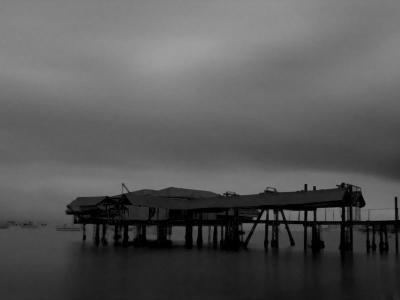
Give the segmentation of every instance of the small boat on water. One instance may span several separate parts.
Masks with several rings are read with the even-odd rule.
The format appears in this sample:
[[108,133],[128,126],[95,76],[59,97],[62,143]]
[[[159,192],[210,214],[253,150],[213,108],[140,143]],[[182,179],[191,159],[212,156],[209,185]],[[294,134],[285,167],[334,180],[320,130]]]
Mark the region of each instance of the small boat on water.
[[74,225],[70,225],[64,224],[65,225],[57,226],[56,227],[56,231],[81,231],[81,227],[79,226]]
[[32,222],[30,220],[29,222],[25,222],[20,224],[20,228],[29,229],[34,228],[38,228],[38,226]]
[[9,228],[9,224],[6,222],[0,222],[0,229],[5,229]]

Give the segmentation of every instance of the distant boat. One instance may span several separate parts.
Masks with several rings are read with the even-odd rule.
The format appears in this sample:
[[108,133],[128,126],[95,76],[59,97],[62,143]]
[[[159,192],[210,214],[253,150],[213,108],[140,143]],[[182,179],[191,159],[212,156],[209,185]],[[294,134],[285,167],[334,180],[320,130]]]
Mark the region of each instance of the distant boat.
[[6,222],[0,222],[0,229],[5,229],[9,228],[9,224]]
[[65,225],[57,226],[56,227],[56,231],[81,231],[81,227],[79,226],[71,225],[63,224]]
[[33,228],[37,228],[38,226],[30,221],[29,222],[21,223],[20,226],[22,228],[29,228],[27,229]]

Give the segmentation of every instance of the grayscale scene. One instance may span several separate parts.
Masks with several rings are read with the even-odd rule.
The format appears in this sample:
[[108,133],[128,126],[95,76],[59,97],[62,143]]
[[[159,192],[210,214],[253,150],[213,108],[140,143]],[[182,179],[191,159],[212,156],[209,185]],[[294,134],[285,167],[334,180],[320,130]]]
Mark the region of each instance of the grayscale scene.
[[0,0],[0,298],[6,300],[156,300],[160,299],[191,300],[325,299],[400,300],[399,212],[400,178],[400,2],[391,0],[16,0]]

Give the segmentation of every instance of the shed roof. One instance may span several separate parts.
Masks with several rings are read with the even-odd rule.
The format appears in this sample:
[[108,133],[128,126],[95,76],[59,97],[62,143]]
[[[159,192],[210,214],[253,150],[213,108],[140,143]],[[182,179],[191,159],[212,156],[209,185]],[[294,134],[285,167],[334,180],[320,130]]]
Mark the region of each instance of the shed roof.
[[316,207],[335,207],[352,203],[352,205],[363,207],[365,203],[361,193],[355,193],[349,194],[347,190],[339,187],[338,188],[312,191],[284,192],[252,194],[248,195],[223,196],[208,191],[192,190],[176,188],[170,188],[151,192],[144,194],[140,194],[133,192],[124,194],[130,201],[132,205],[173,209],[200,209],[252,207],[273,207],[280,208]]

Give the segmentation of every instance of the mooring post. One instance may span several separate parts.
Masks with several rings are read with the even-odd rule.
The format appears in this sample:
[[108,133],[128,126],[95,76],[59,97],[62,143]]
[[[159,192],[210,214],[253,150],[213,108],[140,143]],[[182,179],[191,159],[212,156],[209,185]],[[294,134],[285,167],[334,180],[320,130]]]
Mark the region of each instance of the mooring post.
[[316,226],[317,216],[317,211],[315,208],[313,211],[313,215],[312,232],[312,236],[311,247],[314,252],[316,252],[318,250],[317,241],[317,230]]
[[397,255],[399,252],[399,246],[398,229],[399,218],[398,205],[398,198],[396,195],[395,200],[395,224],[394,228],[395,234],[395,249]]
[[279,211],[276,209],[274,209],[274,220],[272,237],[271,244],[271,248],[279,248]]
[[269,210],[267,210],[269,209],[265,210],[266,215],[265,218],[265,226],[264,230],[265,228],[264,236],[265,234],[264,239],[264,248],[267,252],[268,248],[268,244],[269,242],[268,240],[269,228],[268,224],[269,220]]
[[341,215],[340,240],[340,247],[339,247],[342,252],[346,250],[346,246],[345,229],[345,218],[346,220],[345,212],[345,208],[346,207],[342,206],[341,211]]
[[87,236],[86,235],[86,224],[83,224],[82,227],[83,233],[82,240],[85,241]]
[[115,245],[118,244],[119,239],[118,224],[115,224],[114,227],[114,235],[113,240],[114,238],[114,243]]
[[141,236],[143,244],[145,244],[147,241],[147,227],[146,223],[143,223],[142,226],[142,232]]
[[202,218],[202,214],[200,211],[198,214],[198,226],[197,239],[196,244],[198,249],[201,249],[203,246],[203,235]]
[[376,239],[376,230],[374,225],[372,225],[372,244],[371,248],[373,252],[375,252],[377,248]]
[[353,249],[353,208],[352,204],[350,204],[349,211],[349,222],[350,220],[349,229],[349,250],[352,251]]
[[240,246],[239,229],[239,212],[238,208],[234,208],[234,214],[232,228],[233,226],[232,231],[233,239],[232,244],[233,250],[238,250]]
[[369,229],[369,225],[366,225],[366,247],[368,254],[370,251],[370,238]]
[[387,252],[389,251],[388,234],[387,229],[387,225],[386,224],[382,226],[384,226],[384,251]]
[[223,224],[221,224],[220,229],[220,249],[223,249],[224,247],[224,228]]
[[306,210],[304,210],[304,249],[306,252],[307,248],[307,227],[308,211]]
[[107,227],[106,223],[103,223],[102,226],[102,236],[101,241],[103,245],[107,245],[107,239],[106,237]]
[[218,226],[216,225],[214,225],[213,232],[213,248],[216,249],[217,249],[218,245]]
[[185,241],[185,246],[187,249],[191,249],[193,246],[193,241],[192,230],[193,232],[192,223],[192,211],[188,210],[186,213],[186,222]]
[[100,234],[99,230],[100,231],[99,227],[100,227],[98,223],[97,223],[94,225],[95,229],[95,242],[96,246],[99,245],[100,241]]
[[285,228],[288,234],[290,243],[291,246],[295,246],[295,242],[291,232],[283,210],[281,209],[280,211],[282,219],[284,223]]
[[380,225],[379,230],[379,249],[381,253],[384,251],[384,247],[383,234],[383,225]]
[[128,244],[128,238],[129,240],[128,231],[128,225],[126,224],[124,224],[123,229],[123,240],[122,242],[123,246],[127,246]]
[[208,225],[208,231],[207,242],[207,246],[210,247],[211,247],[211,225]]

